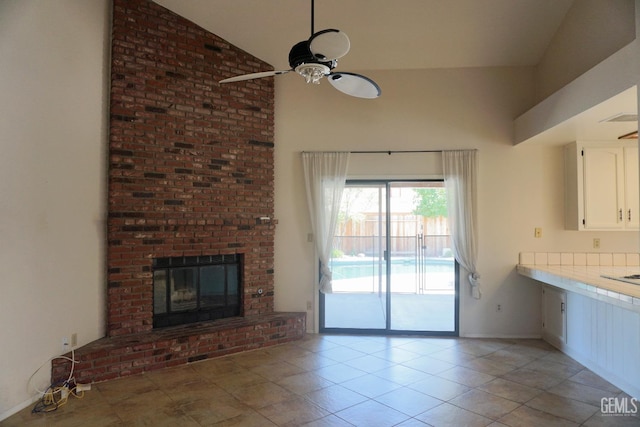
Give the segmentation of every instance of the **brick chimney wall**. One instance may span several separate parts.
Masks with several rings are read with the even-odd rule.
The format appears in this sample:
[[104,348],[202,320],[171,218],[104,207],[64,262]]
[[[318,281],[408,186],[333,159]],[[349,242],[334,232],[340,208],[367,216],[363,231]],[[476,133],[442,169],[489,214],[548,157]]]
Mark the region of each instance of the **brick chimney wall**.
[[242,316],[270,314],[273,310],[274,221],[259,218],[273,218],[274,170],[274,86],[271,78],[223,85],[216,82],[232,75],[268,70],[272,67],[191,22],[148,0],[113,0],[108,195],[108,292],[107,335],[113,337],[152,330],[152,258],[240,253],[244,255]]

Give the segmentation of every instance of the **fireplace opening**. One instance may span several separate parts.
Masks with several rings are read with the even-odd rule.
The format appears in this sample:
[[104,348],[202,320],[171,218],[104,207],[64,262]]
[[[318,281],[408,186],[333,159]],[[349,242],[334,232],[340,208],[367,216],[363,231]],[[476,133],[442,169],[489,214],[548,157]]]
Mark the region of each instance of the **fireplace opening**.
[[159,328],[236,316],[240,315],[242,289],[241,276],[242,254],[237,254],[226,255],[160,258],[153,259],[153,328]]

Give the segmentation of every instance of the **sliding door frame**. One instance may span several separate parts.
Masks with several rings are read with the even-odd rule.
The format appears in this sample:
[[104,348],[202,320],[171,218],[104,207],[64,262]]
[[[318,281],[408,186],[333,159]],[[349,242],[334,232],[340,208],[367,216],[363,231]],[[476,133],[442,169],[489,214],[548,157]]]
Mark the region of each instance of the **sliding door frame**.
[[[325,327],[325,294],[319,291],[319,332],[330,334],[369,335],[413,335],[436,336],[459,336],[460,276],[460,270],[459,263],[454,258],[454,331],[429,331],[395,330],[391,329],[391,294],[390,290],[391,280],[391,256],[387,255],[385,259],[386,271],[385,285],[386,293],[386,310],[385,329],[375,328],[347,328]],[[346,186],[354,185],[384,185],[385,191],[385,254],[391,254],[391,241],[390,237],[391,225],[391,204],[390,191],[392,183],[406,183],[443,182],[443,179],[372,179],[370,180],[346,180]]]

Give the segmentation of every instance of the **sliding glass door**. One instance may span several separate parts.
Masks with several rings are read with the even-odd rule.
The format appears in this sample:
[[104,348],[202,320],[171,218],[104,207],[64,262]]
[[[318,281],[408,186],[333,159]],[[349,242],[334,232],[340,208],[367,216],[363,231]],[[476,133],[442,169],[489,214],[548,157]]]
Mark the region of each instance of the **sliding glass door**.
[[446,211],[446,194],[442,181],[417,181],[413,182],[387,181],[348,181],[343,195],[340,215],[330,264],[333,274],[333,293],[320,295],[320,328],[322,332],[375,333],[419,333],[457,335],[458,329],[457,267],[451,252]]

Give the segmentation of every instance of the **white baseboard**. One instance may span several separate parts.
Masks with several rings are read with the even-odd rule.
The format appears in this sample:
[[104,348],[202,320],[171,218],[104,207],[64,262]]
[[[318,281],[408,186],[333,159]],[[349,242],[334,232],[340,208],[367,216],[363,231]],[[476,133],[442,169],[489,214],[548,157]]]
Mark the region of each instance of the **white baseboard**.
[[32,398],[25,401],[1,413],[0,414],[0,422],[14,415],[29,406],[35,403],[40,397],[37,395]]
[[562,343],[558,346],[552,342],[548,342],[552,345],[588,369],[617,387],[632,397],[640,398],[640,387],[636,384],[629,383],[626,379],[621,377],[617,374],[608,370],[602,366],[584,356],[583,354]]
[[540,339],[543,337],[538,334],[525,334],[521,335],[519,334],[460,334],[460,338],[469,338],[500,339]]

